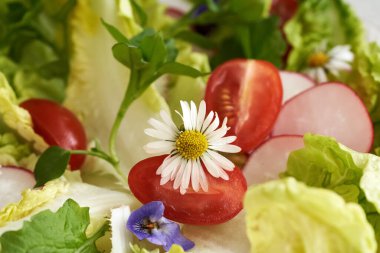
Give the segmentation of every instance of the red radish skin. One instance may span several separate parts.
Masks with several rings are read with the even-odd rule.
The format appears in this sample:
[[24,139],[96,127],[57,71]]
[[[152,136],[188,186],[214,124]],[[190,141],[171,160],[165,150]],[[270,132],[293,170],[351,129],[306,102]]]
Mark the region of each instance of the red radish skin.
[[168,7],[165,12],[165,14],[175,19],[177,19],[181,18],[184,14],[184,12],[176,8],[172,7]]
[[298,135],[284,135],[270,138],[258,147],[251,155],[248,161],[244,167],[243,173],[247,181],[247,185],[254,185],[277,179],[280,172],[285,170],[289,154],[293,151],[304,147],[303,137]]
[[0,209],[8,204],[16,202],[21,199],[21,194],[25,189],[29,188],[33,188],[36,183],[32,172],[23,168],[19,167],[11,166],[0,166]]
[[374,135],[374,129],[368,112],[364,104],[351,88],[344,84],[340,83],[324,83],[301,93],[285,103],[278,117],[273,129],[272,135],[275,136],[287,134],[293,135],[302,135],[309,132],[333,137],[343,144],[352,149],[361,152],[369,152],[372,146]]
[[311,88],[315,86],[316,84],[312,79],[305,75],[300,73],[287,71],[280,71],[280,75],[282,83],[283,91],[283,98],[282,102],[283,104],[289,100],[290,99],[304,91]]

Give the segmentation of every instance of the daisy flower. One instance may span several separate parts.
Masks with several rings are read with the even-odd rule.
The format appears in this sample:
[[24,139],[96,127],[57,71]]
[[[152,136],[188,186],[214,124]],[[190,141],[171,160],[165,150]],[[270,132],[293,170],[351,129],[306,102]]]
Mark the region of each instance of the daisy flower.
[[328,81],[327,74],[328,72],[335,76],[338,76],[340,71],[351,71],[351,64],[354,59],[354,55],[351,51],[349,45],[342,45],[336,46],[327,52],[325,42],[321,46],[316,49],[314,53],[309,56],[308,63],[308,69],[304,72],[319,83]]
[[236,136],[225,136],[229,128],[227,125],[227,118],[225,118],[220,126],[220,121],[218,115],[212,111],[206,116],[206,103],[201,101],[198,111],[194,102],[188,103],[181,100],[182,115],[178,112],[183,121],[183,126],[179,128],[175,125],[168,113],[164,111],[160,113],[162,121],[155,119],[151,119],[147,122],[154,128],[145,129],[145,133],[150,136],[160,140],[148,143],[144,148],[147,153],[154,154],[169,154],[157,170],[157,175],[161,175],[161,185],[174,180],[173,189],[180,189],[181,194],[185,194],[190,185],[194,191],[198,192],[200,188],[207,193],[208,189],[208,184],[204,168],[205,167],[208,173],[214,177],[229,180],[229,177],[226,171],[232,171],[235,167],[233,163],[218,152],[233,153],[240,152],[241,149],[237,146],[230,144],[236,140]]

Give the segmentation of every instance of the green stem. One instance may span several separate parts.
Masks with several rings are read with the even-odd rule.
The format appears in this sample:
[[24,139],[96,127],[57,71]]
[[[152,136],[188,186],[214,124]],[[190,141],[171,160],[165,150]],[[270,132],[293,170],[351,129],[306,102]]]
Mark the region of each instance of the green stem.
[[128,87],[126,91],[120,107],[117,113],[117,115],[112,127],[109,139],[109,152],[111,159],[115,162],[114,166],[116,170],[120,176],[124,177],[123,173],[121,171],[119,164],[120,163],[116,150],[116,142],[118,131],[126,113],[134,98],[129,94],[134,93],[129,90],[134,87],[138,87],[139,77],[137,71],[131,70],[131,74]]

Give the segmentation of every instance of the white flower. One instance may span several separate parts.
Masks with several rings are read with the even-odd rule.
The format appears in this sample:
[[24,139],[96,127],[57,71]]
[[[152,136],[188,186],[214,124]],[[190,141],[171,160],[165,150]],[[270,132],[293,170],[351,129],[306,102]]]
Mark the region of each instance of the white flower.
[[308,62],[309,68],[304,72],[319,83],[328,81],[327,72],[335,76],[339,76],[340,71],[351,71],[351,64],[354,59],[354,55],[351,51],[349,45],[342,45],[336,46],[326,53],[326,44],[324,43],[309,57]]
[[240,152],[241,149],[237,146],[230,144],[236,140],[236,136],[225,136],[230,127],[227,127],[227,119],[226,117],[219,128],[220,121],[217,114],[211,111],[206,117],[206,103],[201,101],[198,112],[194,102],[188,103],[181,100],[182,115],[177,112],[183,120],[183,128],[177,128],[170,116],[165,111],[161,111],[162,122],[155,119],[151,119],[147,122],[154,128],[145,129],[145,133],[150,136],[160,140],[148,143],[144,148],[148,154],[169,154],[157,170],[157,175],[161,175],[161,185],[174,180],[173,189],[180,189],[181,194],[185,194],[190,185],[194,191],[198,192],[201,186],[203,191],[208,192],[208,184],[205,172],[202,165],[203,164],[209,174],[216,178],[229,179],[228,174],[224,171],[232,171],[235,167],[233,163],[218,152],[235,153]]

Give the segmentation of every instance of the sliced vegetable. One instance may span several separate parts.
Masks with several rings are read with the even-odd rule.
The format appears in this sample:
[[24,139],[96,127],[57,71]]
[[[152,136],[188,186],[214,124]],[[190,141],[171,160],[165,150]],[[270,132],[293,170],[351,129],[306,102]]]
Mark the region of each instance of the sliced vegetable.
[[247,231],[251,244],[251,253],[303,252],[308,253],[316,252],[331,253],[375,253],[377,247],[373,230],[366,219],[364,211],[359,205],[352,203],[346,203],[339,195],[327,190],[309,187],[291,178],[271,182],[250,188],[245,196],[244,205],[246,212]]
[[172,220],[186,224],[205,225],[217,224],[225,222],[231,219],[241,211],[242,207],[242,200],[247,187],[245,178],[237,167],[231,172],[227,172],[230,179],[226,181],[220,178],[214,178],[206,172],[209,187],[208,192],[201,191],[197,192],[189,188],[185,195],[180,194],[180,191],[173,188],[173,182],[166,183],[165,185],[160,185],[160,176],[156,175],[156,171],[163,161],[166,156],[159,156],[146,159],[138,163],[134,166],[129,174],[128,180],[130,188],[137,199],[143,203],[147,203],[156,200],[162,201],[165,206],[165,217]]
[[283,91],[283,104],[293,97],[306,90],[316,85],[316,83],[306,75],[295,72],[285,71],[280,71],[280,75],[282,83]]
[[[31,99],[22,103],[20,106],[28,111],[32,118],[33,124],[33,128],[38,134],[42,136],[49,145],[59,146],[66,149],[73,150],[82,150],[87,148],[87,140],[85,131],[81,123],[73,113],[64,107],[52,101],[41,99]],[[70,159],[70,164],[72,169],[79,169],[84,162],[85,156],[81,155],[73,155]]]
[[244,167],[243,173],[247,180],[248,185],[254,184],[254,185],[266,182],[271,180],[278,179],[280,173],[286,170],[286,166],[289,154],[293,151],[302,148],[304,145],[302,136],[291,135],[287,136],[285,135],[283,136],[276,136],[271,138],[258,147],[251,155],[248,161]]
[[20,167],[6,166],[0,166],[0,209],[6,205],[10,203],[16,202],[20,200],[22,196],[22,192],[26,189],[31,188],[35,185],[35,181],[33,175],[33,173],[25,169]]
[[236,145],[240,146],[244,152],[249,152],[255,149],[259,144],[263,142],[272,129],[274,123],[280,110],[282,101],[282,90],[281,81],[278,70],[271,64],[267,62],[255,60],[246,60],[240,59],[227,62],[216,69],[210,77],[206,89],[205,101],[207,105],[207,109],[217,112],[221,118],[228,117],[228,124],[231,128],[230,133],[237,136]]
[[302,135],[309,132],[334,137],[343,144],[357,151],[368,152],[371,148],[373,141],[373,126],[367,110],[360,98],[346,85],[338,83],[329,83],[317,86],[302,93],[287,102],[282,109],[274,126],[272,134],[275,136],[289,134]]

